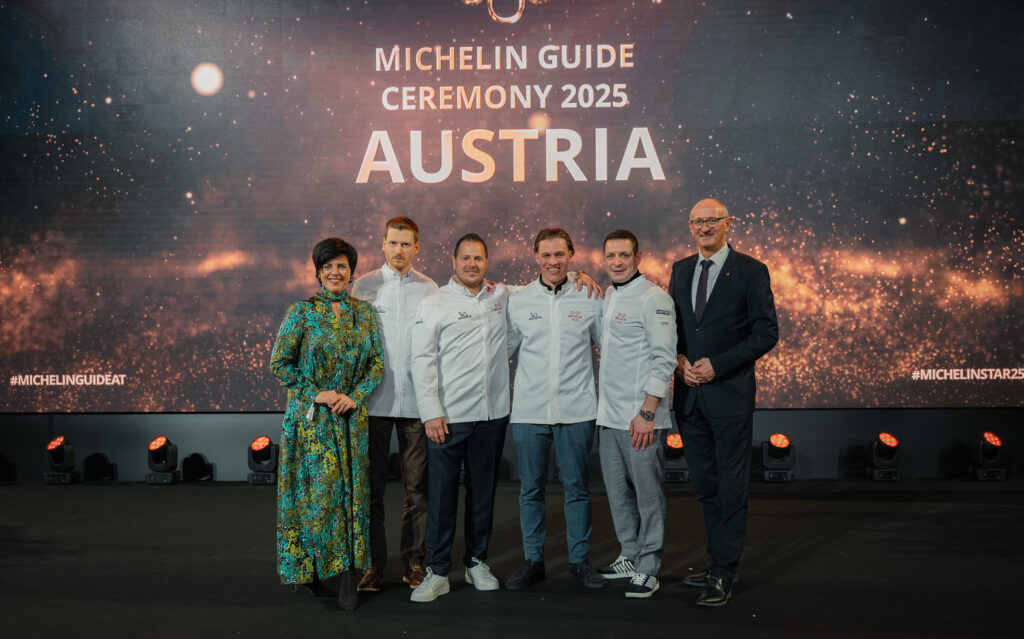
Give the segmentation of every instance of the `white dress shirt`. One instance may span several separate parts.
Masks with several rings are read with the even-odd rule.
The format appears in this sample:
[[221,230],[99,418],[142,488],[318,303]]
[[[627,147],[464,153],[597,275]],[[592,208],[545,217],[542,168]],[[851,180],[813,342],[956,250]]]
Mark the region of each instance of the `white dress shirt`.
[[712,292],[715,283],[729,253],[729,246],[725,245],[709,258],[705,258],[702,254],[698,253],[696,266],[691,288],[691,307],[696,310],[697,288],[699,283],[699,279],[702,269],[701,263],[704,259],[708,259],[712,260],[712,264],[708,268],[708,277],[705,302],[706,303]]

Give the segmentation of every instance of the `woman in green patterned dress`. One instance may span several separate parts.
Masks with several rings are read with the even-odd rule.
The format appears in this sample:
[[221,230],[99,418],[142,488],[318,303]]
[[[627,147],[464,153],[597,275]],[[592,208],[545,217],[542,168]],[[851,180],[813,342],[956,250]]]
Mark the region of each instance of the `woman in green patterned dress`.
[[358,605],[357,580],[363,569],[370,568],[369,533],[368,425],[366,401],[383,376],[382,346],[372,305],[350,297],[345,291],[357,264],[357,251],[344,240],[329,237],[316,245],[312,257],[321,289],[316,296],[292,305],[281,326],[271,355],[271,370],[289,391],[280,445],[280,466],[278,482],[277,536],[278,571],[283,583],[292,585],[293,590],[310,592],[317,579],[323,582],[338,577],[339,605],[349,611]]

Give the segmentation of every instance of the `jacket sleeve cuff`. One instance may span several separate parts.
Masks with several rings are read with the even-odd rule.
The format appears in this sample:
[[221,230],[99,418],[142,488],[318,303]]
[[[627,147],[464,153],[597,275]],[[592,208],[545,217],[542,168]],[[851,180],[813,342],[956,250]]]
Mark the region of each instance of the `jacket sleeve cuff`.
[[724,356],[720,355],[716,356],[710,356],[708,359],[717,379],[732,374],[735,369],[735,365]]
[[653,378],[650,378],[644,386],[644,392],[652,396],[658,397],[664,399],[668,393],[669,383],[664,381]]
[[421,402],[419,406],[420,420],[425,423],[433,419],[444,417],[444,413],[439,401],[428,401],[426,402]]

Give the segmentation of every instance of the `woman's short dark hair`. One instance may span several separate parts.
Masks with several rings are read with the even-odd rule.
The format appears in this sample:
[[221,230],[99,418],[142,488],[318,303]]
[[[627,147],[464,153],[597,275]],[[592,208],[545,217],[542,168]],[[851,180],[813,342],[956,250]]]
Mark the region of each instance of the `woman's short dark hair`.
[[566,243],[569,252],[574,253],[573,243],[569,235],[565,230],[558,228],[542,229],[537,235],[534,242],[534,249],[535,253],[539,253],[539,245],[541,241],[555,239],[563,239]]
[[312,258],[315,268],[315,276],[319,282],[319,272],[326,263],[340,256],[344,256],[347,259],[350,273],[354,273],[356,269],[358,256],[356,249],[350,244],[342,239],[338,238],[327,238],[318,243],[313,249],[312,254]]
[[457,240],[452,257],[457,257],[459,249],[462,243],[467,242],[474,242],[482,244],[485,252],[485,259],[488,255],[487,245],[483,238],[477,234],[472,232],[466,234]]

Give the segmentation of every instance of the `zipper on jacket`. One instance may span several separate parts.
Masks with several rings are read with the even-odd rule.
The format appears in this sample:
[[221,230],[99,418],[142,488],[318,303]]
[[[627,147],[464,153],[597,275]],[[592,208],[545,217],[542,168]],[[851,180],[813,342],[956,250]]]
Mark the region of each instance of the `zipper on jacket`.
[[483,345],[484,367],[484,396],[487,418],[488,420],[492,419],[491,402],[490,392],[491,384],[490,379],[491,375],[490,346],[490,324],[488,310],[480,297],[476,297],[476,300],[483,324]]
[[[613,290],[609,299],[607,311],[603,316],[601,359],[601,370],[600,381],[606,381],[606,376],[609,371],[604,367],[607,361],[606,350],[610,350],[611,338],[611,327],[615,317],[614,309],[618,301],[618,290]],[[609,402],[607,396],[608,392],[599,392],[599,418],[606,416],[609,410]],[[601,410],[602,404],[604,407],[604,416]]]
[[557,293],[552,296],[549,309],[550,317],[550,329],[551,337],[549,365],[549,417],[555,425],[560,421],[557,403],[558,391],[558,364],[561,357],[559,323],[560,319],[558,315],[559,301]]
[[406,351],[406,325],[404,277],[398,273],[396,292],[398,299],[398,310],[399,324],[398,328],[399,344],[398,356],[402,358],[402,365],[393,367],[394,372],[402,374],[395,374],[395,399],[392,409],[392,414],[396,416],[402,415],[404,392],[404,379],[408,373],[405,355]]

